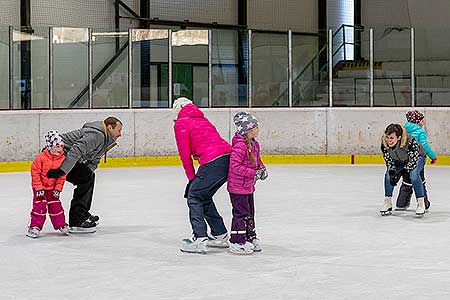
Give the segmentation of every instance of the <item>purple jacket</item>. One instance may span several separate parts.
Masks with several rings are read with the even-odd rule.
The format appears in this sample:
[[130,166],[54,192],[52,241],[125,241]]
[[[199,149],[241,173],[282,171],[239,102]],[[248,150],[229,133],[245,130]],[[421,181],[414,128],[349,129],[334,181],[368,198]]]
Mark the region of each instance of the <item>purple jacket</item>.
[[231,149],[229,143],[222,138],[214,126],[195,105],[189,104],[182,108],[174,125],[175,136],[179,153],[187,178],[191,180],[195,178],[195,171],[192,158],[199,161],[199,165],[203,165],[225,154],[230,153]]
[[252,194],[255,189],[255,181],[254,179],[256,170],[264,166],[264,165],[260,157],[260,145],[254,138],[251,142],[251,150],[256,160],[256,165],[250,159],[250,154],[245,141],[245,138],[236,133],[232,140],[232,148],[230,158],[230,162],[227,189],[229,193],[238,194]]

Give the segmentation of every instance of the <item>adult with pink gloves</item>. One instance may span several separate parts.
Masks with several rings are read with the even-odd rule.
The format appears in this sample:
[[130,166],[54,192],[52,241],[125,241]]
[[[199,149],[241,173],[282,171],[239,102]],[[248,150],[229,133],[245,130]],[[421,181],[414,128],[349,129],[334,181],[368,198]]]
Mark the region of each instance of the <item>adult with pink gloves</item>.
[[[189,181],[186,187],[184,196],[187,200],[190,221],[193,232],[193,237],[184,240],[180,251],[194,253],[207,253],[207,247],[228,247],[228,234],[222,218],[218,212],[213,201],[213,196],[222,185],[227,181],[231,148],[228,142],[222,138],[215,127],[189,99],[182,97],[176,100],[173,105],[175,116],[174,130],[179,154],[186,175]],[[192,158],[198,161],[200,165],[196,173]],[[211,230],[211,235],[207,235],[207,222]]]

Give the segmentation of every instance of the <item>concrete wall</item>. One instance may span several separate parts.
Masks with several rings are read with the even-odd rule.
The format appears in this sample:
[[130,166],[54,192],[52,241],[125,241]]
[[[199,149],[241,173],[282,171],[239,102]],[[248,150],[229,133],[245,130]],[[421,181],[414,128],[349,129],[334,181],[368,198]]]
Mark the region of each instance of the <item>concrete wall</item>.
[[[261,131],[259,139],[264,154],[379,154],[380,138],[383,131],[389,123],[403,123],[408,108],[294,108],[260,109],[245,109],[258,116]],[[63,132],[79,128],[84,122],[102,119],[113,114],[124,122],[123,135],[118,141],[119,147],[114,148],[109,156],[113,157],[177,155],[177,151],[173,131],[172,111],[168,109],[152,109],[150,110],[100,110],[52,111],[6,111],[0,112],[2,123],[0,130],[0,161],[20,161],[31,160],[44,145],[43,137],[46,131],[53,129]],[[450,155],[450,148],[448,144],[450,140],[450,108],[421,108],[426,115],[428,136],[431,145],[438,155]],[[234,132],[232,118],[237,109],[204,109],[206,115],[225,139],[230,140]]]

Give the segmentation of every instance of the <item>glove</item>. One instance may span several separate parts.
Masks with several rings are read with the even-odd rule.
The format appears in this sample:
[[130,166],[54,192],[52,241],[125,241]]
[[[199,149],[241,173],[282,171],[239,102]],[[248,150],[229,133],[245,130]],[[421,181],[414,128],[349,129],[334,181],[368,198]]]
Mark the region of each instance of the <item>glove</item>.
[[266,168],[264,167],[262,167],[256,170],[255,178],[255,181],[259,179],[264,180],[268,177],[268,172]]
[[60,199],[60,194],[61,192],[57,190],[54,190],[53,193],[53,197],[59,199]]
[[435,164],[437,161],[437,157],[436,157],[432,159],[431,160],[431,164]]
[[43,190],[37,190],[35,193],[36,201],[41,201],[45,200],[45,195],[44,197],[45,191]]
[[184,198],[186,198],[187,200],[188,196],[190,187],[193,180],[191,180],[187,183],[184,194]]
[[396,186],[399,181],[401,177],[401,173],[396,173],[396,171],[394,170],[389,170],[390,183],[392,186]]
[[50,178],[58,178],[66,174],[64,173],[66,172],[62,171],[59,167],[58,169],[50,169],[47,173],[47,177]]

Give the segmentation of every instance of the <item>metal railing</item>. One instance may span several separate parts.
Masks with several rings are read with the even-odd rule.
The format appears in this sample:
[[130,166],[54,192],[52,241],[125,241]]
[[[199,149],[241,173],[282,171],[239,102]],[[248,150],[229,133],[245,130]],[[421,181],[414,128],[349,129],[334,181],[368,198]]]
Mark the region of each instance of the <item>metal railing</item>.
[[[293,34],[292,30],[287,32],[288,44],[287,48],[288,60],[287,70],[288,86],[272,101],[272,106],[280,106],[280,99],[288,97],[287,107],[301,106],[300,100],[309,95],[312,105],[316,101],[315,95],[327,87],[328,106],[334,106],[333,99],[334,86],[333,69],[337,62],[332,62],[341,52],[344,60],[349,59],[346,45],[359,46],[355,42],[346,40],[346,31],[351,30],[361,30],[352,26],[343,24],[335,31],[328,30],[328,42],[316,52],[313,56],[302,68],[294,78],[293,73],[293,59],[295,55],[292,42]],[[67,107],[70,108],[79,107],[84,105],[88,108],[93,108],[93,87],[99,84],[103,76],[107,76],[112,71],[112,66],[118,59],[126,54],[128,66],[128,107],[133,108],[133,74],[132,67],[133,63],[131,35],[133,28],[127,33],[119,33],[129,36],[129,40],[124,43],[111,58],[107,60],[97,73],[93,74],[92,31],[90,28],[87,45],[88,51],[88,73],[87,82]],[[369,75],[365,80],[369,80],[369,102],[367,106],[374,106],[378,104],[374,102],[374,82],[384,80],[390,83],[394,106],[399,104],[398,91],[395,87],[394,81],[401,79],[410,81],[410,106],[415,106],[417,102],[416,95],[416,84],[418,76],[415,70],[415,30],[411,27],[410,34],[410,76],[403,77],[393,76],[385,76],[377,79],[374,75],[374,42],[373,29],[369,29]],[[14,53],[13,48],[14,44],[24,37],[15,37],[16,33],[11,26],[9,32],[9,110],[14,108],[14,96],[18,87],[13,74],[14,70]],[[48,56],[49,60],[48,71],[49,99],[49,108],[54,109],[54,73],[53,28],[50,28]],[[252,97],[252,67],[254,63],[252,59],[252,30],[248,30],[247,41],[248,68],[247,77],[247,98],[249,107],[255,106]],[[209,29],[208,48],[208,107],[214,106],[212,78],[212,64],[211,29]],[[172,78],[172,44],[171,31],[169,31],[168,63],[169,75],[169,107],[171,106],[173,93]],[[354,97],[356,105],[357,82],[365,78],[354,76]],[[321,64],[321,60],[326,56],[326,62]],[[338,45],[333,48],[333,43]]]

